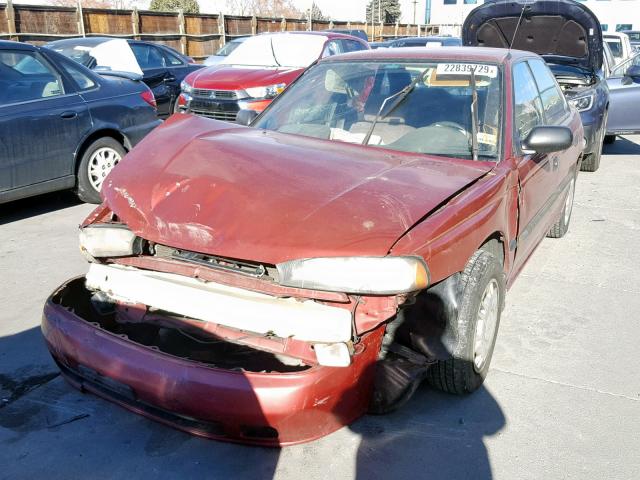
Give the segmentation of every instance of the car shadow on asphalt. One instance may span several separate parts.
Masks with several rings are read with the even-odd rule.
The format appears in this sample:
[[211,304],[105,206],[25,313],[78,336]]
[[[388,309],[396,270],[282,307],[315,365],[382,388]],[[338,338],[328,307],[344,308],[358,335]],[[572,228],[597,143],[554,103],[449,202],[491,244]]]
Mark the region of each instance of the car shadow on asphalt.
[[[0,446],[11,461],[9,472],[20,472],[26,478],[52,466],[54,459],[58,475],[51,478],[74,478],[84,469],[90,468],[98,478],[111,475],[113,466],[101,449],[83,449],[83,445],[98,437],[105,448],[126,448],[129,453],[120,468],[137,468],[139,473],[148,470],[162,473],[158,478],[192,477],[214,472],[228,478],[274,479],[283,450],[276,448],[252,447],[200,439],[141,417],[90,394],[80,394],[62,380],[53,362],[46,365],[30,365],[28,356],[23,355],[23,362],[0,371]],[[353,479],[370,479],[416,478],[428,480],[492,479],[492,470],[485,441],[505,427],[505,417],[498,403],[484,386],[470,395],[458,396],[442,393],[431,388],[424,382],[408,402],[396,411],[386,415],[366,415],[345,428],[359,436],[355,459],[346,458],[332,466],[334,472],[355,467]],[[285,465],[285,471],[306,475],[325,464],[327,451],[335,453],[335,447],[311,443],[292,447],[294,456],[287,455],[288,460],[297,459],[295,465]],[[0,357],[13,354],[21,348],[46,350],[38,327],[0,338]],[[338,434],[336,439],[345,439],[344,435]],[[29,459],[23,456],[28,449]]]
[[485,439],[499,432],[505,425],[505,417],[498,403],[484,386],[472,394],[461,396],[451,395],[434,390],[425,381],[409,402],[393,413],[385,415],[367,415],[348,428],[361,436],[356,462],[357,480],[384,478],[418,478],[426,480],[444,479],[451,480],[472,478],[479,480],[492,479],[492,474]]
[[6,224],[49,213],[58,210],[71,207],[82,203],[72,192],[66,191],[59,191],[5,203],[0,205],[0,225]]
[[636,143],[630,139],[626,137],[622,137],[618,136],[613,144],[605,144],[603,148],[603,153],[606,155],[640,155],[640,143]]

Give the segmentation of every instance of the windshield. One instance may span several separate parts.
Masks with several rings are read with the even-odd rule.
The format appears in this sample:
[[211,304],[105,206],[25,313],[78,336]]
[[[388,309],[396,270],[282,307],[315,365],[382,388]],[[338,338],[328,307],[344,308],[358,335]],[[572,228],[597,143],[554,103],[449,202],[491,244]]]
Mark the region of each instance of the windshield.
[[321,35],[289,34],[273,34],[271,35],[260,35],[248,38],[221,62],[222,64],[256,66],[305,68],[319,58],[327,38]]
[[[351,143],[362,143],[369,136],[368,145],[394,150],[471,159],[473,155],[472,148],[473,117],[471,108],[473,96],[470,69],[475,69],[477,100],[477,123],[478,157],[484,160],[497,159],[500,141],[501,75],[496,65],[449,62],[408,63],[369,62],[333,62],[321,63],[308,71],[270,106],[253,126],[265,129]],[[415,87],[399,94],[415,80]]]
[[231,54],[236,48],[242,44],[242,42],[240,41],[231,41],[227,43],[217,51],[215,55],[218,56],[225,56],[225,57]]
[[58,46],[52,47],[53,50],[78,63],[90,68],[94,65],[94,58],[90,55],[90,51],[94,47],[90,46],[78,45],[69,46],[59,47]]
[[[123,39],[111,39],[95,45],[84,45],[78,44],[70,46],[50,46],[53,50],[89,68],[94,68],[98,70],[106,70],[130,72],[142,75],[143,73],[134,53],[128,42]],[[148,47],[143,45],[133,47],[151,51]],[[161,57],[158,51],[154,48],[152,52]]]

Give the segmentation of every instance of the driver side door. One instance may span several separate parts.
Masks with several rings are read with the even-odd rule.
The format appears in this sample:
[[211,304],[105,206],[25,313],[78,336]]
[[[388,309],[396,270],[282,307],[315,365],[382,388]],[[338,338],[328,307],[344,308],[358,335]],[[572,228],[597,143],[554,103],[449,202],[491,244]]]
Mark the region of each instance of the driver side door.
[[143,81],[152,91],[156,100],[158,116],[162,117],[170,115],[172,95],[172,91],[169,84],[175,77],[170,73],[161,50],[155,46],[144,43],[131,43],[130,46],[143,72]]
[[523,152],[519,147],[534,127],[545,125],[545,112],[535,79],[527,61],[522,61],[514,65],[513,72],[515,141],[519,150],[517,165],[519,184],[519,208],[517,248],[515,262],[516,269],[520,268],[546,234],[550,224],[549,219],[553,208],[555,193],[560,183],[559,166],[560,162],[558,153],[546,154],[537,153],[529,154]]
[[632,78],[625,75],[631,66],[640,66],[640,54],[636,56],[624,63],[614,68],[610,76],[607,80],[607,84],[609,88],[609,111],[607,125],[607,133],[635,133],[640,132],[640,115],[638,115],[638,105],[640,105],[640,77]]

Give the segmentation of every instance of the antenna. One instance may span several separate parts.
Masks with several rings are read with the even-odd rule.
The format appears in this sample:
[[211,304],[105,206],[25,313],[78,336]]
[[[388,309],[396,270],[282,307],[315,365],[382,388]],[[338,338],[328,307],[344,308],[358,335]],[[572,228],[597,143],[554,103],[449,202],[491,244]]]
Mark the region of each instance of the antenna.
[[526,2],[522,7],[515,30],[511,41],[509,45],[509,50],[511,50],[517,34],[525,9],[527,6]]

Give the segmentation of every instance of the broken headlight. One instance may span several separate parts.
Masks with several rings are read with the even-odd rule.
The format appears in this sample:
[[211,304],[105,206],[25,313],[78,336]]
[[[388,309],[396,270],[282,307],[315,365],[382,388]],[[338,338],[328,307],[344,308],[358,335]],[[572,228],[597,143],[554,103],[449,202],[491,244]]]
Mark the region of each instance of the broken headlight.
[[107,257],[117,257],[133,255],[141,252],[141,239],[132,232],[124,224],[95,224],[80,229],[79,238],[79,245],[82,253],[92,258]]
[[410,292],[426,288],[429,282],[429,275],[427,267],[423,259],[419,257],[409,256],[389,256],[387,257],[336,257],[316,258],[288,261],[277,265],[279,284],[287,286],[310,289],[351,293],[374,294],[394,294]]

